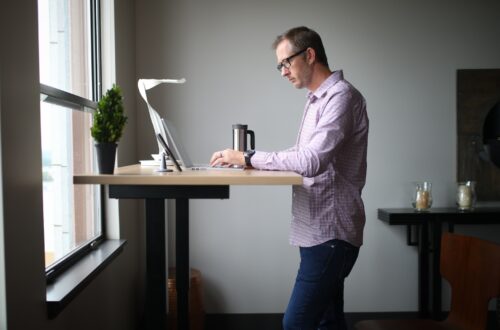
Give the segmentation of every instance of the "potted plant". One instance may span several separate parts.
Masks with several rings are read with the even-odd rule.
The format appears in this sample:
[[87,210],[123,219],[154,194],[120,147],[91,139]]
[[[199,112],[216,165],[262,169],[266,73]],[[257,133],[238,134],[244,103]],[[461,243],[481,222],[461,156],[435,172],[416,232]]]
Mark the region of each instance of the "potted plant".
[[124,127],[127,121],[127,118],[124,113],[123,98],[120,89],[115,83],[112,88],[108,90],[98,103],[98,107],[93,116],[93,125],[91,128],[91,134],[96,142],[97,160],[100,174],[112,174],[114,170],[115,159],[117,144],[122,135]]

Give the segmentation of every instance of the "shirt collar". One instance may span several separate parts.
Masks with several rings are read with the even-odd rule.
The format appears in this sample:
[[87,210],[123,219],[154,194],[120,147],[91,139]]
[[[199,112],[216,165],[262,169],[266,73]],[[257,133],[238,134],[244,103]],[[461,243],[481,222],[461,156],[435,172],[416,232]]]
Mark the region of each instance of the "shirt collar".
[[335,71],[317,88],[315,92],[308,91],[307,96],[310,102],[314,102],[315,101],[319,98],[323,97],[333,85],[335,85],[338,81],[343,80],[343,71],[341,70],[337,70],[339,71]]

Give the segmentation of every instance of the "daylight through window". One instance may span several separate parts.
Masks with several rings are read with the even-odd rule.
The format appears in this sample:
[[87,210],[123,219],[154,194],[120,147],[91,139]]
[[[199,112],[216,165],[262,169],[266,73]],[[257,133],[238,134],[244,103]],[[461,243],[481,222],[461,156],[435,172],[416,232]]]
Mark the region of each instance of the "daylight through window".
[[39,30],[39,47],[41,94],[41,125],[45,256],[47,269],[68,259],[72,254],[91,243],[102,235],[101,190],[99,186],[83,185],[73,185],[73,175],[91,172],[95,169],[95,159],[90,129],[92,122],[92,114],[96,104],[92,99],[98,84],[95,68],[100,67],[96,50],[98,43],[95,25],[98,5],[96,0],[38,0]]

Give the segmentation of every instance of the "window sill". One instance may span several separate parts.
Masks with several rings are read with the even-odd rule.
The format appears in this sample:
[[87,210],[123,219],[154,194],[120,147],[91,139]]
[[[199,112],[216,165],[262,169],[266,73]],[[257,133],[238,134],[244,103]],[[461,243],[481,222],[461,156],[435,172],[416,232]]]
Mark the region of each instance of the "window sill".
[[117,256],[121,253],[127,240],[105,240],[95,249],[57,277],[54,282],[47,285],[46,296],[46,300],[49,318],[55,318],[64,308],[68,303],[72,300]]

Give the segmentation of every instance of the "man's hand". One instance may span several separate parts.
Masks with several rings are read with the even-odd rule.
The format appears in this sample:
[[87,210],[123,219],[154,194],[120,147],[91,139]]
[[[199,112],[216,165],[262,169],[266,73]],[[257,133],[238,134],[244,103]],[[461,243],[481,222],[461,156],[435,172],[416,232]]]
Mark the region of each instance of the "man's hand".
[[238,151],[231,149],[224,149],[226,150],[214,152],[210,160],[210,166],[215,166],[234,165],[245,166],[245,161],[243,152]]

